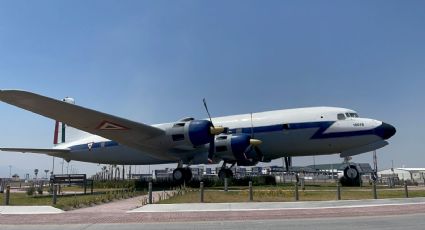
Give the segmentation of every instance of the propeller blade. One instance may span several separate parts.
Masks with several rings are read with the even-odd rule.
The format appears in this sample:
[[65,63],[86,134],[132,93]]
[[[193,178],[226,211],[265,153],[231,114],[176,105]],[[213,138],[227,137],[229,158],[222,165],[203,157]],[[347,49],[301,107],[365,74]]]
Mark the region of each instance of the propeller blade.
[[207,113],[210,121],[212,125],[213,128],[214,126],[212,122],[211,116],[208,109],[207,105],[206,100],[207,99],[203,98],[203,103]]
[[251,123],[251,138],[254,138],[254,134],[253,125],[252,113],[250,113]]
[[210,143],[209,142],[208,158],[208,162],[210,163],[214,162],[212,160],[214,156],[215,150],[215,139],[216,138],[212,137]]
[[254,150],[255,150],[260,161],[263,161],[264,159],[264,155],[258,146],[254,146]]

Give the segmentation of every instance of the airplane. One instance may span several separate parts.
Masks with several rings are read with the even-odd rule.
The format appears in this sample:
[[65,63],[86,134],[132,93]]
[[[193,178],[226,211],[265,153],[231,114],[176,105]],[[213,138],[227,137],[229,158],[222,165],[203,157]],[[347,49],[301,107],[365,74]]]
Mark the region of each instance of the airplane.
[[[184,118],[173,122],[150,125],[130,120],[76,105],[74,99],[68,97],[62,100],[57,100],[30,92],[18,90],[0,90],[0,100],[15,106],[55,120],[54,146],[48,149],[32,148],[0,148],[1,151],[45,154],[56,157],[62,158],[68,162],[72,160],[105,164],[138,165],[177,163],[177,167],[173,172],[173,179],[180,184],[192,178],[191,165],[223,163],[218,173],[220,178],[233,177],[231,168],[235,166],[252,166],[260,162],[270,162],[271,160],[284,157],[287,170],[292,165],[292,157],[316,155],[337,154],[344,158],[378,149],[388,145],[387,140],[396,133],[395,127],[387,123],[378,120],[360,117],[355,110],[335,107],[311,107],[279,110],[211,118],[204,98],[204,105],[209,119]],[[348,165],[344,173],[348,179],[356,180],[359,176],[356,167]]]

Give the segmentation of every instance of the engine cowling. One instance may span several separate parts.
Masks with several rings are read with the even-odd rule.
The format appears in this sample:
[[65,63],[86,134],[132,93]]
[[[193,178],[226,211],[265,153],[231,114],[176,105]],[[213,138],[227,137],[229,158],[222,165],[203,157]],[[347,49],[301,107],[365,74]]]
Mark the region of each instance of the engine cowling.
[[211,133],[211,127],[213,127],[211,122],[207,120],[202,120],[186,119],[182,121],[175,123],[167,130],[167,135],[169,135],[174,146],[179,145],[186,145],[191,147],[196,146],[204,145],[210,143],[215,136]]
[[244,134],[229,134],[227,135],[220,135],[215,138],[215,155],[223,159],[230,160],[235,160],[239,166],[250,166],[258,164],[258,158],[253,151],[246,152],[251,145],[250,141],[251,139],[250,135]]

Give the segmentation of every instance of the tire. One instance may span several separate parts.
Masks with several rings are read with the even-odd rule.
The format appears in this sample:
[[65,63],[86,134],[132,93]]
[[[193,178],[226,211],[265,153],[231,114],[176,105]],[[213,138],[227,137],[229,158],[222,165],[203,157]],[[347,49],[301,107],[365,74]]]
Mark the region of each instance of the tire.
[[223,179],[227,177],[225,169],[220,169],[218,175],[219,179],[223,181],[225,180]]
[[218,176],[220,180],[224,180],[224,178],[231,178],[229,179],[233,178],[233,174],[232,170],[228,169],[220,169],[219,174],[218,172]]
[[182,184],[185,179],[185,169],[183,168],[178,168],[173,171],[173,180],[178,184]]
[[185,182],[189,182],[192,178],[193,174],[192,176],[192,170],[188,167],[186,168],[184,168],[184,180]]
[[233,178],[233,173],[231,169],[227,169],[225,170],[226,176],[226,178],[231,178],[229,179]]
[[347,186],[360,186],[360,174],[355,165],[348,165],[344,170],[344,176],[340,179],[342,185]]

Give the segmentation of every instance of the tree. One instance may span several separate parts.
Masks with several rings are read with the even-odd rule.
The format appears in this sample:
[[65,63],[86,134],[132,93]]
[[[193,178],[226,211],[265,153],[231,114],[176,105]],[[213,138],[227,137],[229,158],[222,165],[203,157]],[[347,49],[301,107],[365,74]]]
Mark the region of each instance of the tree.
[[37,177],[39,170],[37,169],[34,170],[35,177],[37,180]]

